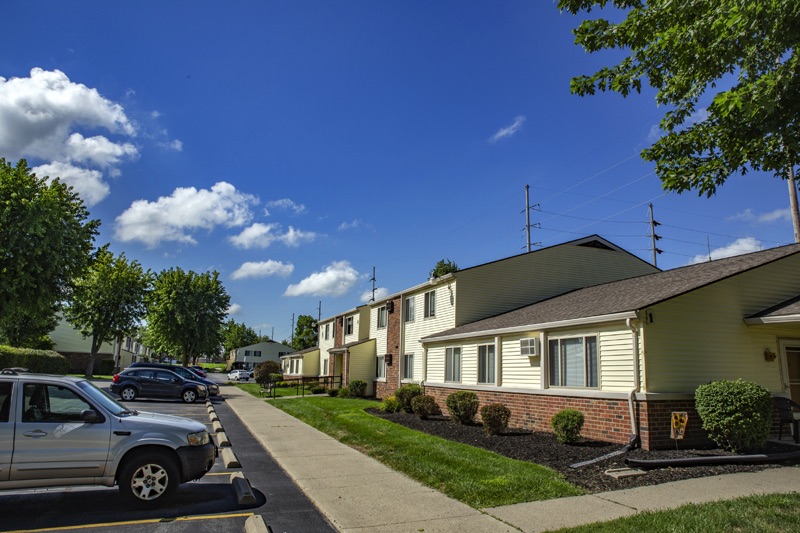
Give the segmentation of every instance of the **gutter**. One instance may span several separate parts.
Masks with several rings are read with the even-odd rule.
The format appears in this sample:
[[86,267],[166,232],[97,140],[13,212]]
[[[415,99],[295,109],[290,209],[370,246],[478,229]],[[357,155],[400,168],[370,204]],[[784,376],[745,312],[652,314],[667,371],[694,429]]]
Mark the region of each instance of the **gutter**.
[[640,434],[638,424],[636,423],[634,403],[636,393],[639,392],[640,386],[639,343],[639,331],[637,326],[633,324],[632,318],[626,318],[626,326],[631,330],[632,336],[632,345],[634,376],[634,385],[629,393],[628,398],[631,426],[631,445],[640,440]]

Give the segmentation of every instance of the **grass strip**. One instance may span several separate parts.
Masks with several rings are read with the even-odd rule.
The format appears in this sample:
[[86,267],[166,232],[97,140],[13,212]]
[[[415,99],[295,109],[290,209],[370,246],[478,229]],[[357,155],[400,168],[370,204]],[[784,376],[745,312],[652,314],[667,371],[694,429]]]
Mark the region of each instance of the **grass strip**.
[[366,413],[365,409],[379,405],[376,401],[322,397],[308,397],[272,402],[275,406],[343,443],[356,449],[421,483],[475,508],[493,507],[583,494],[582,490],[566,482],[559,473],[536,464],[510,459],[485,450],[449,441],[412,430]]
[[560,532],[579,533],[617,533],[621,532],[680,533],[732,532],[741,533],[781,533],[800,530],[800,493],[749,496],[735,499],[703,504],[688,504],[671,510],[645,512],[628,517],[572,528],[561,529]]

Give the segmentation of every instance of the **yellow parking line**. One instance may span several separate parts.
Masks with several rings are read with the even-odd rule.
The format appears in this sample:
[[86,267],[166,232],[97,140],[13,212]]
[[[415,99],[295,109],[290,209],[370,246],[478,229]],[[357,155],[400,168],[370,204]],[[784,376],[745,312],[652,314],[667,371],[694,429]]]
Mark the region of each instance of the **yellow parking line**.
[[167,522],[218,519],[237,518],[253,516],[254,513],[236,513],[238,514],[194,516],[172,518],[152,519],[121,522],[114,522],[94,524],[71,526],[49,528],[25,530],[17,530],[11,531],[8,533],[38,533],[49,532],[78,530],[103,527],[147,524]]

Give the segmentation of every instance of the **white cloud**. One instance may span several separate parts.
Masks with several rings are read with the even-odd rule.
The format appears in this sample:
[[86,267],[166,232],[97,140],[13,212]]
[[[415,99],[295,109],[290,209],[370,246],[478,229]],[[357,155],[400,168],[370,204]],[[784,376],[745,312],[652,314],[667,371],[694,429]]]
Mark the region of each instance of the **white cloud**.
[[[686,126],[690,126],[700,122],[702,122],[709,118],[709,113],[706,107],[699,109],[689,115],[686,119],[684,123]],[[646,141],[651,144],[655,143],[662,137],[663,133],[658,123],[651,126],[651,127],[646,137]]]
[[[7,159],[30,158],[44,161],[40,168],[50,164],[49,170],[65,169],[71,178],[82,175],[91,179],[73,179],[72,185],[88,204],[102,200],[108,193],[98,194],[97,180],[102,183],[102,175],[95,170],[78,167],[97,166],[113,176],[120,172],[116,167],[124,160],[137,158],[138,150],[133,144],[113,141],[102,135],[97,135],[87,138],[75,131],[79,128],[104,129],[111,133],[128,137],[136,136],[136,126],[126,115],[122,106],[101,96],[97,90],[72,81],[60,70],[47,71],[34,67],[27,78],[0,78],[0,151]],[[89,189],[82,188],[85,183]]]
[[354,221],[348,222],[344,222],[339,225],[338,230],[341,231],[345,231],[351,229],[357,229],[363,226],[362,220],[357,219],[352,220]]
[[494,143],[500,140],[506,138],[510,137],[514,135],[521,129],[523,125],[526,120],[525,116],[520,115],[516,117],[511,125],[502,128],[495,133],[487,142]]
[[773,211],[766,213],[758,214],[753,211],[753,209],[748,208],[741,212],[736,214],[729,219],[732,220],[737,220],[754,223],[771,223],[777,221],[791,222],[791,211],[789,208],[773,210]]
[[658,141],[662,137],[662,132],[658,124],[651,125],[651,127],[646,138],[647,142],[652,144]]
[[234,303],[229,306],[229,307],[226,312],[229,315],[237,315],[242,311],[242,307],[240,304]]
[[270,214],[268,210],[269,208],[273,208],[283,210],[288,210],[292,211],[296,214],[302,214],[306,212],[306,207],[302,204],[298,204],[290,199],[287,198],[266,202],[265,216]]
[[278,241],[283,243],[287,246],[293,247],[297,247],[303,242],[313,242],[317,235],[313,232],[307,232],[298,230],[291,226],[285,233],[280,233],[281,229],[281,225],[277,223],[264,224],[262,223],[255,223],[246,228],[238,235],[229,237],[229,241],[235,246],[242,249],[263,248],[269,247],[273,242]]
[[285,277],[291,274],[294,270],[294,265],[272,260],[258,262],[244,262],[237,270],[232,273],[231,278],[234,280],[252,278],[259,278],[271,276],[278,276]]
[[66,163],[56,162],[38,166],[31,169],[38,177],[48,176],[52,178],[60,177],[62,181],[71,186],[78,192],[87,206],[91,206],[95,205],[107,197],[110,191],[109,185],[103,181],[101,172],[94,170],[76,167]]
[[179,140],[171,140],[173,141],[159,142],[159,146],[167,150],[178,152],[182,152],[183,148],[183,143]]
[[[759,251],[763,249],[762,243],[757,239],[750,237],[738,239],[726,246],[712,250],[710,254],[712,260],[720,259],[749,253]],[[709,260],[709,254],[695,256],[688,264],[695,264],[705,262]]]
[[[389,295],[389,290],[383,287],[376,288],[373,298],[377,301],[382,299]],[[366,303],[371,301],[373,297],[372,289],[363,293],[360,297],[360,303]]]
[[284,294],[286,296],[324,296],[337,297],[348,293],[357,282],[359,278],[359,273],[346,261],[340,261],[332,263],[321,272],[314,273],[304,279],[297,284],[293,284],[288,286]]
[[155,202],[140,200],[133,202],[129,208],[117,217],[115,236],[123,242],[140,241],[152,249],[164,241],[170,241],[195,244],[195,240],[190,233],[194,230],[201,229],[211,230],[220,225],[228,227],[241,226],[249,222],[252,217],[250,206],[259,203],[254,196],[237,191],[233,185],[225,182],[218,182],[210,189],[178,188],[168,197],[161,197]]

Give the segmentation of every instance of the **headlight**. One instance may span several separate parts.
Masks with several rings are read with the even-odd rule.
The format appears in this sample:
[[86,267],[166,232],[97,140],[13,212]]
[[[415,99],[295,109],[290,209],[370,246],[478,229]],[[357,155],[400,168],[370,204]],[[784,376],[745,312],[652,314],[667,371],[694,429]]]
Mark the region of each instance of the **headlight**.
[[199,386],[198,384],[198,389],[203,391],[207,390],[207,387],[204,385],[200,384]]
[[209,435],[207,431],[203,430],[203,431],[188,434],[187,438],[190,446],[201,446],[209,443],[210,439]]

